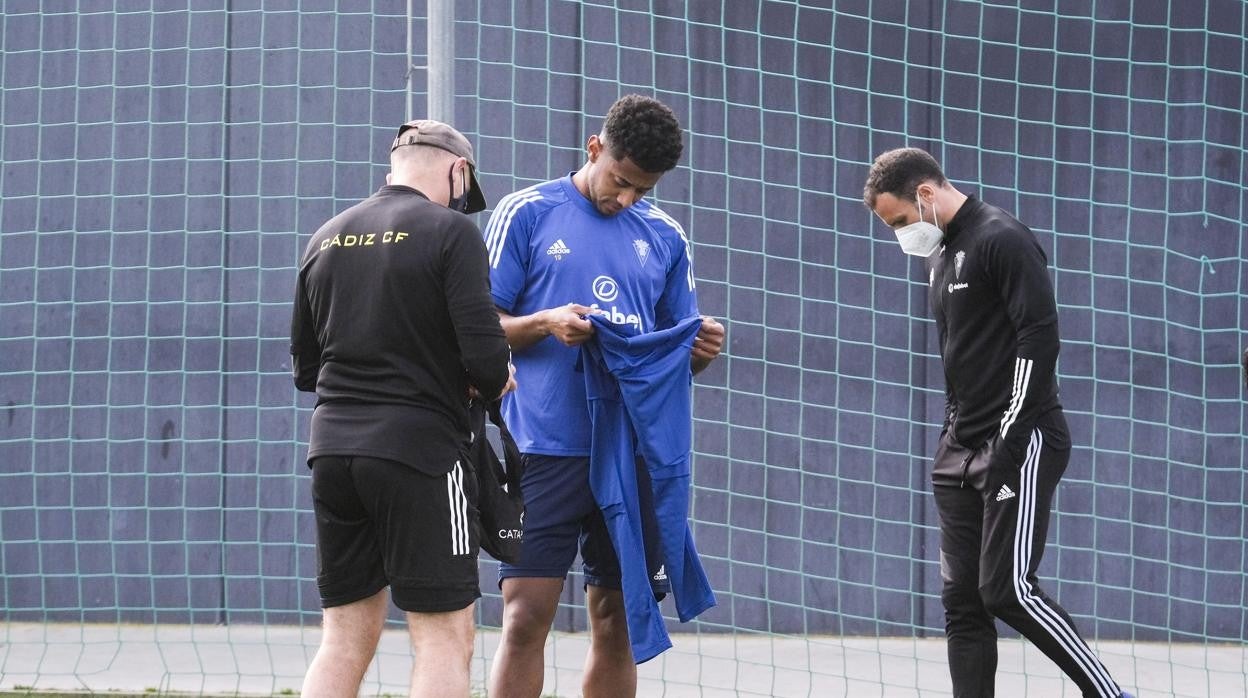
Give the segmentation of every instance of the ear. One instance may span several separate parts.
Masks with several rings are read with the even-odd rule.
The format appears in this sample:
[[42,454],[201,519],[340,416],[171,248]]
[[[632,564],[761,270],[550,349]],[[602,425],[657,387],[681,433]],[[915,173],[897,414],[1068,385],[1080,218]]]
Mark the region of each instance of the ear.
[[[455,161],[455,166],[459,169],[460,175],[459,179],[461,191],[459,193],[460,196],[466,195],[469,188],[470,166],[466,158],[460,157]],[[456,195],[452,190],[452,196]]]
[[921,199],[925,206],[931,205],[932,202],[936,194],[936,188],[929,182],[922,182],[916,189],[916,199]]
[[386,185],[391,185],[392,183],[392,179],[393,175],[392,172],[388,172],[386,175],[385,179]]
[[590,162],[596,162],[603,149],[603,144],[597,133],[589,137],[586,148]]

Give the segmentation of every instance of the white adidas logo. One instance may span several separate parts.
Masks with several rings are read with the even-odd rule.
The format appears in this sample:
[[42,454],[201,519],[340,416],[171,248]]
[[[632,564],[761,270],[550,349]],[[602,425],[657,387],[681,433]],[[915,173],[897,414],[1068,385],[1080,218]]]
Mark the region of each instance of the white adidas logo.
[[996,501],[999,502],[1015,497],[1016,493],[1007,485],[1003,484],[998,492],[996,496]]
[[557,261],[560,261],[564,255],[570,255],[571,250],[566,245],[562,239],[557,239],[547,250],[546,252],[548,256],[554,256]]

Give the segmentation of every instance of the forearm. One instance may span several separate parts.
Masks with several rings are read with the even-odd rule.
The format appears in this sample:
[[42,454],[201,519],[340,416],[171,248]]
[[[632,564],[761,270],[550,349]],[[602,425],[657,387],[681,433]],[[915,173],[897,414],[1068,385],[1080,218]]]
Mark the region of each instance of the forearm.
[[499,319],[513,353],[523,351],[551,335],[551,329],[546,320],[546,311],[541,311],[529,315],[519,316],[513,316],[497,309]]
[[297,296],[293,313],[290,348],[292,373],[296,388],[301,391],[315,392],[320,369],[321,349],[317,341],[315,331],[309,320],[311,314],[301,290]]
[[691,357],[691,364],[692,374],[696,375],[702,371],[710,365],[714,359],[714,357],[702,357],[695,355]]
[[1019,344],[1012,380],[1012,390],[1007,408],[1002,416],[999,429],[1001,439],[1010,452],[1013,462],[1021,462],[1037,419],[1053,402],[1052,398],[1055,394],[1055,372],[1058,349],[1056,326],[1041,327],[1028,333],[1028,339]]
[[307,356],[292,352],[292,371],[295,386],[297,390],[305,392],[315,392],[320,366],[318,361],[309,360]]
[[501,342],[495,337],[483,337],[476,351],[463,354],[462,359],[471,384],[483,395],[492,397],[499,395],[510,378],[510,352],[505,342]]

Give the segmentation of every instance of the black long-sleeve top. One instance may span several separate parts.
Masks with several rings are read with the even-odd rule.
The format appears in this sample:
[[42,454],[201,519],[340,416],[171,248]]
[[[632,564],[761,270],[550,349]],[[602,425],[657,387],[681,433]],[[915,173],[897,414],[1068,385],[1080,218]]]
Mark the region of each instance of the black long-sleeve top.
[[292,368],[296,387],[319,396],[311,425],[308,461],[320,455],[367,455],[401,462],[436,476],[448,472],[465,451],[470,434],[467,406],[469,384],[492,399],[507,383],[510,352],[489,292],[487,257],[480,231],[468,217],[436,204],[410,187],[387,186],[324,224],[309,241],[300,266],[291,329]]
[[1045,256],[1033,233],[1012,215],[970,196],[946,227],[943,248],[930,258],[930,300],[936,323],[945,373],[947,401],[945,425],[958,443],[976,450],[998,434],[1015,459],[1021,459],[1037,419],[1060,405],[1054,372],[1060,344],[1056,303]]

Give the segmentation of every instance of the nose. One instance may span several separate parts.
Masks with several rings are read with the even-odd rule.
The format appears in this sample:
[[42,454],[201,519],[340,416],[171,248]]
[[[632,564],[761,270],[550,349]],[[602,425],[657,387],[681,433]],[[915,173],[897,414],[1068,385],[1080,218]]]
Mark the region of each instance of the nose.
[[641,197],[635,189],[628,188],[621,191],[617,198],[617,203],[624,208],[628,208],[638,201]]

